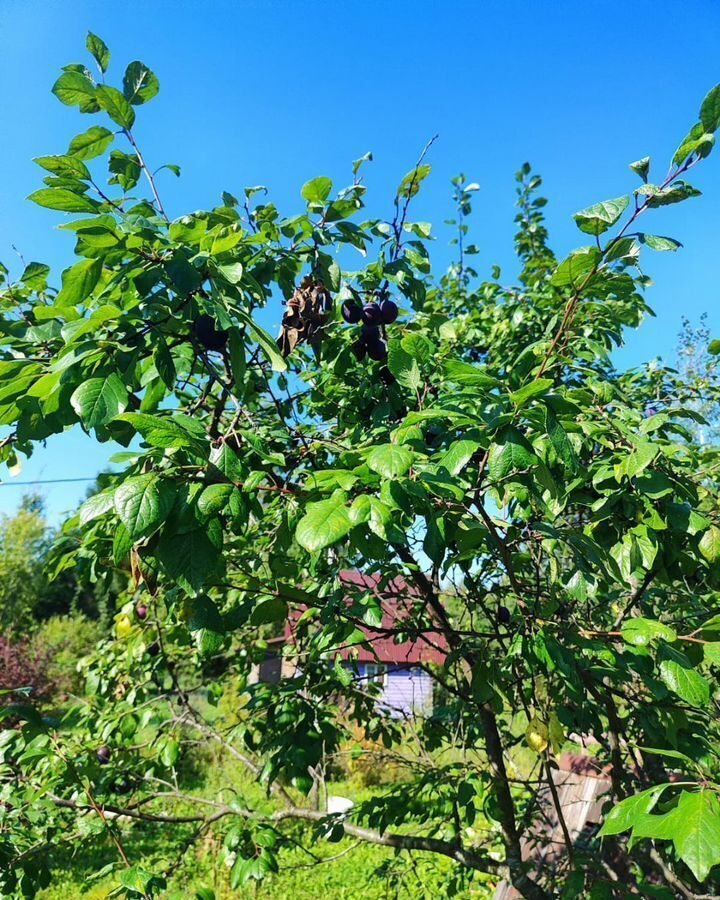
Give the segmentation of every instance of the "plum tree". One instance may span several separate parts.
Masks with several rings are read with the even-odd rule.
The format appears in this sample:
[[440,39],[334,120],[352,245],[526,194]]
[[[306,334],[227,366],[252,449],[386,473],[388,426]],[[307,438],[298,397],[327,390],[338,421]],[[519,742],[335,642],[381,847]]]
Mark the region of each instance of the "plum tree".
[[[82,664],[88,687],[59,723],[31,702],[5,705],[3,715],[23,725],[3,731],[0,752],[4,817],[0,837],[0,888],[28,896],[48,880],[48,847],[107,839],[118,855],[117,894],[158,895],[177,860],[149,872],[123,846],[125,819],[214,833],[225,849],[231,889],[274,875],[288,847],[347,837],[395,849],[388,873],[409,855],[438,854],[450,860],[445,893],[480,895],[504,878],[525,898],[612,896],[618,883],[639,897],[718,895],[720,852],[717,667],[720,663],[718,447],[694,440],[698,395],[716,402],[715,388],[658,363],[621,372],[609,356],[646,314],[652,253],[678,250],[679,242],[638,228],[700,193],[685,177],[710,154],[720,119],[720,86],[711,90],[665,174],[650,182],[650,159],[632,162],[629,193],[585,207],[574,216],[586,244],[559,261],[550,248],[538,178],[526,164],[517,175],[518,284],[478,277],[466,239],[475,183],[453,179],[457,260],[440,276],[429,261],[430,224],[410,218],[411,204],[431,171],[427,146],[391,199],[391,217],[360,221],[369,155],[353,162],[351,183],[339,191],[322,175],[301,186],[302,208],[285,216],[258,187],[246,187],[242,204],[227,190],[209,209],[171,217],[161,180],[178,167],[150,167],[139,147],[134,122],[160,88],[155,74],[141,62],[129,63],[119,88],[110,85],[108,48],[95,34],[87,42],[102,79],[80,64],[66,67],[52,89],[60,101],[98,119],[63,151],[37,158],[45,183],[30,199],[69,217],[61,226],[74,242],[75,258],[57,281],[36,261],[15,276],[1,269],[0,418],[9,429],[0,457],[10,463],[53,435],[78,425],[97,440],[129,446],[118,471],[68,521],[55,568],[115,569],[128,582],[113,634]],[[539,840],[560,752],[587,746],[612,775],[601,827],[539,867],[522,856],[527,839]],[[443,692],[434,713],[406,722],[384,709],[353,660],[381,640],[431,647],[433,662],[420,662]],[[340,816],[324,809],[323,775],[328,765],[369,747],[396,758],[404,776]],[[248,770],[271,799],[244,805],[233,784],[210,800],[179,780],[178,763],[204,740]],[[290,621],[297,672],[273,685],[257,681],[254,667]],[[257,321],[261,308],[299,315],[298,291],[316,300],[320,284],[324,300],[314,307],[281,347]],[[114,785],[128,785],[133,801],[105,801],[94,746],[111,741]],[[356,317],[357,298],[385,298],[361,308],[364,324],[383,329],[398,313],[390,290],[408,314],[368,342],[341,322]],[[236,717],[224,724],[213,710],[224,696],[232,698]],[[373,578],[376,590],[342,576],[348,568]],[[132,616],[143,605],[153,609],[140,628]],[[383,367],[359,362],[388,353]]]

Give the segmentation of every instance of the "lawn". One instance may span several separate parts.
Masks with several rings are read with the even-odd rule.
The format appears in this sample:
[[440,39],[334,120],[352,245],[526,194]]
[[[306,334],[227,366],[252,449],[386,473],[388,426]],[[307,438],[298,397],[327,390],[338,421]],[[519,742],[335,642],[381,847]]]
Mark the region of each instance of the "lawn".
[[[122,829],[123,844],[130,860],[153,872],[169,872],[167,899],[193,898],[199,888],[212,888],[216,899],[239,897],[341,900],[362,896],[365,900],[381,900],[385,898],[490,897],[493,891],[479,882],[465,888],[448,885],[455,868],[449,860],[434,854],[398,853],[391,849],[346,839],[336,843],[315,837],[309,827],[299,822],[291,832],[299,843],[280,852],[280,872],[262,883],[253,882],[234,891],[230,886],[230,860],[223,846],[225,828],[207,832],[191,844],[194,826],[167,826],[163,824],[125,820]],[[109,896],[116,884],[119,867],[103,872],[106,866],[117,862],[117,852],[103,834],[90,841],[81,841],[74,853],[57,854],[53,860],[53,882],[37,896],[43,900],[69,900],[80,897],[96,900]],[[204,749],[180,775],[182,790],[197,796],[218,797],[221,785],[233,784],[242,801],[261,807],[269,803],[238,765]],[[343,780],[329,784],[329,793],[361,801],[385,788],[360,786],[357,782]],[[173,812],[179,813],[190,808],[180,802]],[[182,857],[183,867],[176,865]],[[299,846],[301,838],[306,850]]]

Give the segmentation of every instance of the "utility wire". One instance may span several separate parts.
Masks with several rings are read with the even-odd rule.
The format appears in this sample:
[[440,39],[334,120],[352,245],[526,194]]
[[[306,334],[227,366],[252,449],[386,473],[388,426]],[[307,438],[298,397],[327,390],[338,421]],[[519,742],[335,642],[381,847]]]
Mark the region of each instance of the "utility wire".
[[0,482],[0,487],[13,486],[31,486],[49,484],[95,481],[97,476],[92,477],[86,477],[66,478],[42,480],[17,482],[19,481],[10,481]]

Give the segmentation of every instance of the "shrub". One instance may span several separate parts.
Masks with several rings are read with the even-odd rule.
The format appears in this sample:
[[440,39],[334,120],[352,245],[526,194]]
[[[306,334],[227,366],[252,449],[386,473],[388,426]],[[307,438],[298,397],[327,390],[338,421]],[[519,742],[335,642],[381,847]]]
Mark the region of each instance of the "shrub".
[[52,692],[53,684],[49,671],[47,653],[23,638],[16,639],[8,635],[0,635],[0,690],[13,692],[11,696],[14,701],[23,699],[46,700]]
[[92,650],[103,635],[102,627],[99,623],[80,615],[53,616],[42,624],[32,639],[31,646],[38,655],[47,660],[47,672],[56,691],[65,693],[76,692],[80,689],[83,680],[77,670],[77,662]]

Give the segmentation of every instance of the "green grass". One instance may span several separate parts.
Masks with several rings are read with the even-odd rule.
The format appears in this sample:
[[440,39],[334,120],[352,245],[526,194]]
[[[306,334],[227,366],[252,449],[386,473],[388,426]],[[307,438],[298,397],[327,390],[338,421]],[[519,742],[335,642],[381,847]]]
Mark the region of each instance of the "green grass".
[[[294,822],[291,833],[319,859],[341,856],[334,860],[320,863],[299,847],[283,849],[279,856],[281,871],[261,884],[252,883],[232,892],[229,886],[229,871],[222,852],[223,835],[231,820],[222,820],[217,830],[204,834],[196,843],[189,843],[193,834],[192,825],[174,826],[125,820],[122,827],[123,844],[131,862],[154,872],[169,872],[166,900],[193,900],[196,888],[212,887],[218,900],[241,897],[295,900],[355,900],[382,900],[394,898],[490,897],[492,890],[479,884],[474,890],[448,892],[446,882],[455,868],[449,859],[432,854],[397,854],[392,849],[345,839],[338,843],[314,839],[311,827]],[[105,835],[79,843],[74,851],[57,852],[52,859],[53,883],[37,896],[43,900],[102,900],[116,884],[117,870],[97,880],[92,877],[106,865],[117,861],[117,853]],[[181,774],[184,792],[229,801],[222,786],[233,785],[239,800],[257,809],[269,809],[273,806],[239,764],[205,750]],[[361,801],[381,789],[361,788],[351,782],[337,781],[329,786],[329,792]],[[190,811],[188,804],[178,803],[174,812]]]

